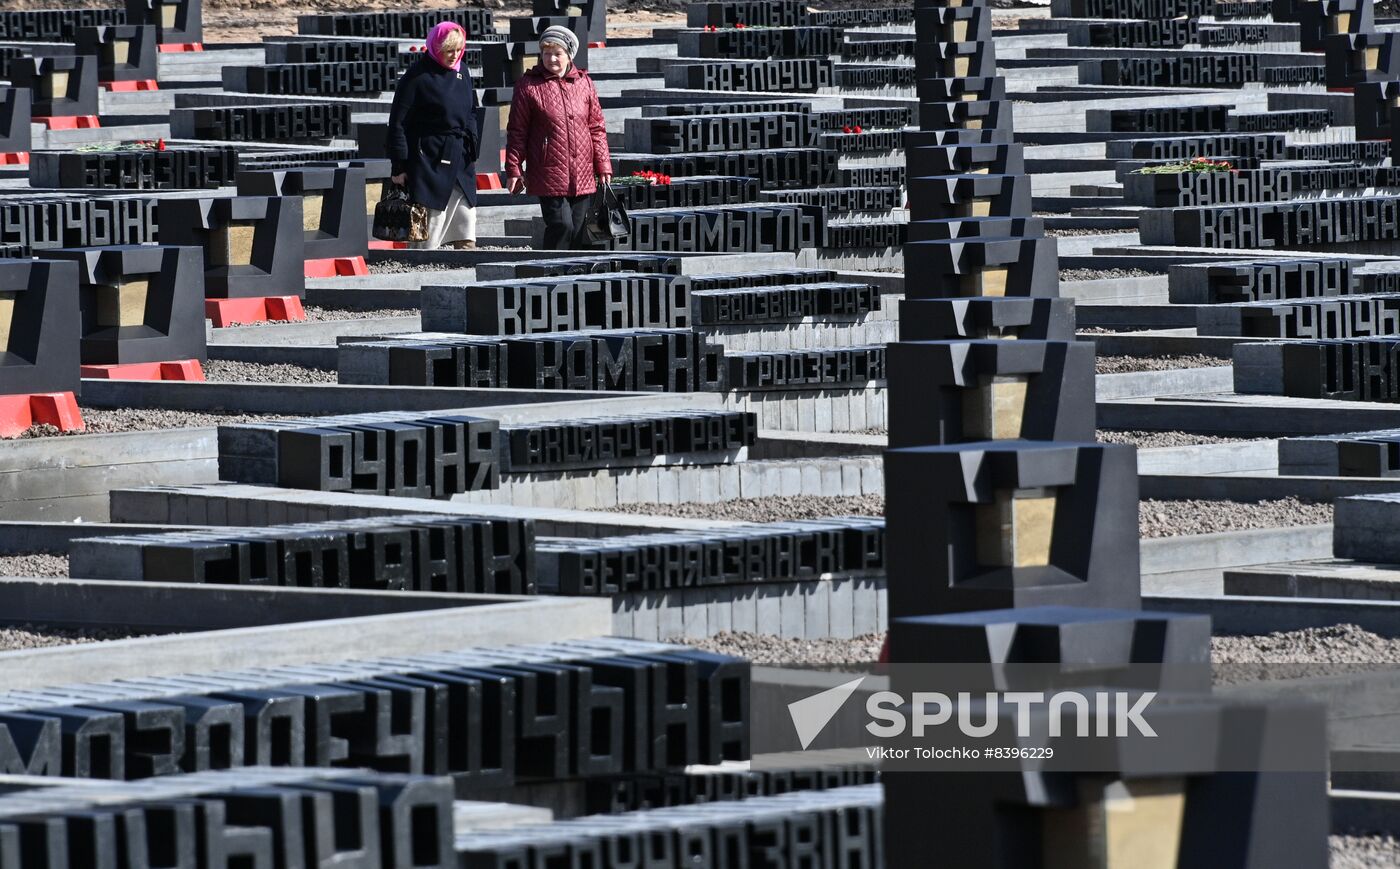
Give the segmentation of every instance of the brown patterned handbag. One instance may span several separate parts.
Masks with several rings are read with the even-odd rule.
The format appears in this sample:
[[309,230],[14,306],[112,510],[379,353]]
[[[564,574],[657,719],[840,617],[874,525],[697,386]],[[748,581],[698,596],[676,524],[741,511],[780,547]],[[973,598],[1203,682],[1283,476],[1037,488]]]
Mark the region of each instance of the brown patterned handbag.
[[375,208],[372,231],[374,237],[381,240],[397,242],[419,242],[428,240],[428,216],[426,207],[410,201],[406,188],[386,182],[383,186],[384,191]]

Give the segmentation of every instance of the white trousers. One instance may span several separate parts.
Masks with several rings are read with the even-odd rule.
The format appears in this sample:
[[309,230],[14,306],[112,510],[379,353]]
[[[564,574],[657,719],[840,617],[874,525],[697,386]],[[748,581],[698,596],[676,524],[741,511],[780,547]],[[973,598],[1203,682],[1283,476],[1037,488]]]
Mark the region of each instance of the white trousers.
[[476,240],[476,209],[470,206],[459,184],[454,186],[445,208],[441,210],[428,209],[428,240],[412,244],[415,249],[436,250],[446,243],[464,240]]

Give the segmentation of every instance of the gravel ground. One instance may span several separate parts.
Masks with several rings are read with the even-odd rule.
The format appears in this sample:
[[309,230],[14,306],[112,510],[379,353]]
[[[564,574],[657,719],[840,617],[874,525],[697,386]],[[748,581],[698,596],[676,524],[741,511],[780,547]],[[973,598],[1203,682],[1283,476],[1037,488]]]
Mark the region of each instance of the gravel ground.
[[1159,501],[1150,499],[1141,501],[1139,507],[1139,533],[1142,538],[1157,538],[1232,531],[1323,524],[1332,522],[1333,510],[1331,503],[1317,503],[1288,498],[1255,502],[1192,500]]
[[82,407],[81,412],[86,425],[85,432],[62,432],[50,425],[37,425],[26,431],[20,438],[34,438],[188,428],[209,427],[270,419],[285,418],[287,414],[254,414],[181,411],[143,408],[99,409]]
[[851,639],[831,639],[803,640],[782,638],[774,635],[743,632],[724,632],[702,640],[677,638],[672,641],[716,653],[744,657],[757,664],[827,664],[872,663],[877,661],[884,638],[882,633],[865,634]]
[[1079,281],[1145,277],[1154,276],[1155,273],[1136,268],[1108,268],[1104,269],[1082,268],[1068,268],[1059,270],[1059,280],[1068,282]]
[[26,623],[16,627],[0,628],[0,651],[11,651],[124,639],[143,636],[119,629],[72,629],[52,627],[47,625]]
[[1128,233],[1134,233],[1138,231],[1135,227],[1131,229],[1097,228],[1083,227],[1085,228],[1046,228],[1044,234],[1048,237],[1064,237],[1087,236],[1106,235]]
[[1140,357],[1132,356],[1099,356],[1096,360],[1096,374],[1109,374],[1225,366],[1230,364],[1229,360],[1198,354],[1197,355],[1179,356]]
[[1097,435],[1097,442],[1115,444],[1131,444],[1143,448],[1173,447],[1204,444],[1239,442],[1255,439],[1250,438],[1206,435],[1180,431],[1141,431],[1119,430],[1098,430]]
[[[1152,538],[1242,530],[1320,524],[1332,521],[1331,503],[1310,503],[1291,498],[1271,501],[1247,502],[1193,500],[1169,501],[1144,500],[1140,505],[1139,526],[1141,537]],[[608,508],[608,512],[728,521],[769,522],[851,515],[884,516],[884,499],[880,495],[861,496],[806,496],[741,499],[712,503],[659,504],[640,503]]]
[[1330,835],[1329,840],[1330,859],[1329,863],[1330,869],[1400,869],[1400,842],[1389,836]]
[[1143,330],[1139,327],[1129,326],[1123,327],[1076,327],[1076,335],[1103,335],[1129,333]]
[[1248,636],[1217,636],[1212,638],[1212,660],[1218,664],[1400,664],[1400,639],[1387,639],[1351,624],[1326,627]]
[[770,522],[821,518],[846,515],[883,516],[884,497],[869,495],[865,496],[781,496],[734,500],[712,503],[655,504],[649,503],[628,504],[606,509],[611,512],[686,518],[754,522]]
[[204,366],[206,380],[217,382],[300,384],[337,383],[336,372],[292,364],[265,364],[224,360],[209,360]]
[[309,322],[322,322],[403,317],[419,314],[418,312],[404,309],[380,309],[364,310],[329,308],[313,306],[303,306],[307,319],[298,321],[286,320],[267,320],[248,323],[231,322],[230,326],[286,326]]
[[24,555],[0,556],[0,576],[29,577],[68,577],[68,559],[66,555],[55,555],[44,553],[33,553]]
[[470,267],[464,264],[430,263],[417,263],[395,260],[384,260],[384,261],[368,263],[366,268],[370,274],[399,274],[417,272],[446,271]]

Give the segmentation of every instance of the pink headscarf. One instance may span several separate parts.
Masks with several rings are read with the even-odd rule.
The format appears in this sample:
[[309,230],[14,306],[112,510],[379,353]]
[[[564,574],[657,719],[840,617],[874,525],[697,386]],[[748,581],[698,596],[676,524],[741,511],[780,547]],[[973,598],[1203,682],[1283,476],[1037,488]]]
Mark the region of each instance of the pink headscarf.
[[[442,59],[440,51],[442,45],[448,34],[459,30],[465,38],[465,31],[460,25],[454,22],[444,21],[434,26],[429,33],[426,40],[426,48],[429,55],[442,66],[449,67]],[[462,58],[466,55],[464,50],[459,56],[457,62],[448,68],[459,72]]]

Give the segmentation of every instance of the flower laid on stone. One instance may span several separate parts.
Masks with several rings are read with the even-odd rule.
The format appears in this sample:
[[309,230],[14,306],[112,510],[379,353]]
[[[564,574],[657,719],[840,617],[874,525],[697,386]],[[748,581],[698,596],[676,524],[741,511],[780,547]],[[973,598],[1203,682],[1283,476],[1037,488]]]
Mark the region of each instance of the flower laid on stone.
[[614,179],[613,184],[636,184],[659,185],[669,185],[672,179],[670,175],[649,170],[634,171],[629,177]]
[[1186,160],[1147,166],[1135,170],[1133,174],[1176,174],[1188,172],[1230,172],[1234,173],[1239,171],[1227,160],[1215,160],[1199,157],[1191,157]]

